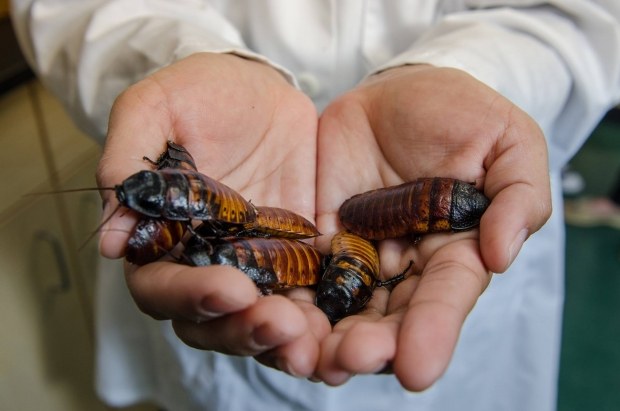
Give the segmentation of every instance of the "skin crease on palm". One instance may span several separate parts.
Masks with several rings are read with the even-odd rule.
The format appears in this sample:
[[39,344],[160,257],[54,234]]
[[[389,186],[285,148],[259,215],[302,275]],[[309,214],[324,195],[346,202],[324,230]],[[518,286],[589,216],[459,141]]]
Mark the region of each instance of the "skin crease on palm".
[[[187,267],[167,262],[157,262],[138,268],[126,266],[127,285],[140,309],[157,319],[171,319],[178,336],[190,346],[231,354],[255,356],[262,363],[295,375],[339,386],[354,375],[390,370],[406,389],[418,391],[429,387],[446,370],[465,318],[491,279],[491,272],[505,272],[526,238],[542,226],[551,212],[545,138],[532,119],[494,91],[461,71],[420,65],[395,68],[373,76],[329,105],[319,118],[310,100],[267,65],[233,56],[202,53],[183,59],[126,90],[113,106],[107,142],[97,175],[100,187],[110,187],[144,167],[143,156],[156,157],[169,139],[185,146],[195,158],[199,171],[234,188],[255,204],[289,208],[315,221],[323,235],[315,243],[326,253],[331,236],[340,229],[336,213],[341,203],[353,194],[428,176],[453,177],[472,182],[493,200],[478,229],[463,233],[428,235],[415,247],[409,239],[384,240],[379,245],[383,277],[398,273],[413,259],[415,273],[390,291],[379,287],[365,310],[338,323],[332,328],[323,313],[313,305],[313,293],[305,289],[259,298],[250,279],[231,267]],[[119,258],[136,217],[131,213],[116,213],[103,229],[99,247],[103,256]],[[104,219],[117,206],[113,192],[104,192]]]

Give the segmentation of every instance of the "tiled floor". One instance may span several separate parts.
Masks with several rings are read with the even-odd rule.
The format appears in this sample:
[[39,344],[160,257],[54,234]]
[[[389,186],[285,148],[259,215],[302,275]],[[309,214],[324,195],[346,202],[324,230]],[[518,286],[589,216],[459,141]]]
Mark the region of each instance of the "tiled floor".
[[[97,401],[92,388],[92,341],[89,335],[90,305],[96,248],[94,244],[79,253],[67,250],[89,234],[89,228],[97,225],[99,206],[96,193],[74,196],[59,202],[54,196],[23,197],[26,193],[50,190],[50,176],[55,180],[52,186],[81,187],[94,185],[94,171],[100,150],[98,146],[75,129],[59,104],[34,82],[34,89],[20,87],[0,97],[0,162],[3,166],[2,183],[4,193],[0,200],[0,321],[4,329],[12,329],[11,336],[0,339],[0,409],[96,410],[105,408]],[[620,410],[620,378],[616,375],[620,369],[620,297],[620,231],[606,228],[568,228],[567,291],[558,411],[604,410]],[[606,122],[601,125],[592,139],[573,161],[573,166],[585,176],[589,193],[602,193],[613,179],[612,168],[620,169],[620,124]],[[43,132],[38,127],[32,105],[33,90],[42,105]]]

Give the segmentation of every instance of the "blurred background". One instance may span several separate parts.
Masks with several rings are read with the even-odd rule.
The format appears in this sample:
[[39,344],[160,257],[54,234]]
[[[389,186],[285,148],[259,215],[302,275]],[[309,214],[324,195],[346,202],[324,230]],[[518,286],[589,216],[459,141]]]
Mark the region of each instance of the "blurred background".
[[[60,195],[28,195],[67,188],[94,187],[96,166],[101,148],[75,128],[57,101],[34,79],[17,47],[8,18],[7,1],[0,1],[0,160],[3,194],[0,198],[0,323],[4,331],[0,340],[0,411],[44,410],[60,411],[107,410],[94,393],[93,294],[98,255],[96,239],[83,243],[98,226],[101,200],[96,192],[83,192]],[[566,301],[558,403],[558,411],[589,410],[620,410],[620,297],[620,228],[615,228],[603,221],[567,223],[567,254]],[[614,109],[601,123],[588,142],[571,162],[566,171],[566,198],[575,204],[586,198],[606,195],[620,177],[620,115]],[[140,411],[156,410],[151,405],[144,404],[125,410]]]

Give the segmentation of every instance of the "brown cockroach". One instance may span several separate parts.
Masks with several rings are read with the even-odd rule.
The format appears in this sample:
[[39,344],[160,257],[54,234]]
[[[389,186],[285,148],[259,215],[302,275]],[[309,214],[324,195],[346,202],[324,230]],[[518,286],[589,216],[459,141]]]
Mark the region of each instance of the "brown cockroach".
[[153,165],[159,170],[167,168],[192,170],[197,172],[197,168],[194,160],[190,153],[184,147],[169,140],[167,143],[166,150],[159,155],[156,161],[154,161],[144,155],[143,159]]
[[339,210],[340,221],[346,229],[366,239],[377,240],[400,237],[410,234],[418,235],[437,232],[469,230],[477,226],[490,201],[472,185],[455,179],[437,177],[433,178],[422,178],[396,186],[378,189],[353,196],[344,202]]
[[218,220],[226,223],[243,225],[251,222],[256,219],[255,207],[238,193],[227,186],[201,173],[191,170],[169,169],[159,170],[142,170],[125,179],[122,183],[113,187],[120,205],[146,216],[180,221],[199,220]]
[[[142,186],[139,182],[148,180],[144,176],[146,172],[139,173],[124,181],[122,186],[116,186],[117,197],[122,204],[139,212],[143,215],[127,243],[126,254],[128,261],[140,265],[157,260],[171,250],[183,236],[191,218],[204,221],[195,232],[207,238],[235,236],[252,237],[263,237],[308,238],[320,235],[314,225],[306,219],[292,211],[275,207],[255,207],[229,188],[197,172],[193,158],[183,146],[168,141],[166,150],[154,161],[144,158],[156,167],[160,175],[166,177],[169,170],[180,170],[173,179],[164,178],[164,183],[169,183],[170,189],[160,189],[167,194],[157,193],[147,200],[159,197],[160,204],[164,204],[161,212],[153,212],[156,206],[143,204],[135,199],[141,196],[148,197],[149,183]],[[233,211],[229,214],[216,213],[212,217],[203,212],[199,214],[182,213],[185,209],[190,210],[193,198],[204,199],[208,207],[198,204],[204,209],[215,212],[217,203],[230,204]],[[138,189],[128,188],[120,190],[131,178],[135,178],[140,186]],[[134,203],[122,203],[123,193],[130,193]],[[169,213],[176,206],[181,212]],[[189,181],[185,185],[182,176],[187,176]],[[233,218],[236,209],[238,218]],[[245,218],[239,211],[247,213]],[[202,187],[193,180],[203,183]],[[187,221],[184,225],[178,221]],[[141,204],[142,209],[135,206]]]
[[235,224],[230,224],[217,220],[208,221],[203,223],[195,229],[195,233],[205,238],[212,238],[236,236],[237,237],[261,237],[265,238],[276,237],[294,239],[301,239],[315,237],[320,234],[315,225],[305,218],[294,212],[283,208],[263,206],[255,207],[256,215],[256,219],[243,225]]
[[256,206],[257,218],[253,223],[246,224],[245,231],[249,230],[259,233],[258,235],[268,236],[272,236],[295,239],[308,238],[319,236],[320,234],[315,225],[305,218],[298,214],[286,209],[276,207],[260,206]]
[[188,223],[184,221],[169,220],[147,217],[142,216],[139,220],[132,233],[127,243],[125,251],[125,257],[128,262],[139,265],[143,265],[157,260],[169,253],[182,239],[187,230]]
[[257,286],[264,294],[268,294],[272,291],[304,286],[314,285],[319,281],[323,257],[317,249],[310,245],[294,239],[278,238],[221,238],[209,240],[194,235],[188,242],[180,260],[192,266],[227,265],[238,268],[254,281]]
[[401,273],[386,281],[378,280],[380,265],[378,252],[372,243],[350,232],[341,231],[332,238],[331,245],[331,257],[318,284],[316,295],[316,304],[327,316],[330,321],[334,323],[345,317],[356,313],[362,310],[370,299],[376,287],[394,284],[402,280],[412,263]]

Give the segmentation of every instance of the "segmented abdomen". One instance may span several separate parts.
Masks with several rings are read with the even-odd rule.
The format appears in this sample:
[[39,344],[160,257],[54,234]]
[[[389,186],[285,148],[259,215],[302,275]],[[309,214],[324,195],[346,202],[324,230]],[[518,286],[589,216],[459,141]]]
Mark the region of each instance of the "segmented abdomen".
[[296,213],[286,209],[273,207],[260,206],[256,208],[256,220],[245,228],[264,235],[295,239],[315,237],[320,235],[315,225],[308,220]]
[[419,234],[470,229],[478,225],[481,216],[489,204],[489,200],[471,185],[461,181],[449,178],[422,178],[396,186],[374,190],[354,196],[344,202],[339,211],[340,220],[347,229],[367,239],[379,240],[387,238],[395,238],[410,234]]
[[280,238],[234,238],[228,239],[206,240],[194,237],[188,244],[188,248],[184,251],[184,258],[192,265],[201,266],[217,264],[234,266],[246,273],[261,289],[271,290],[313,285],[318,282],[322,263],[322,256],[318,250],[310,245],[296,240]]
[[143,265],[155,261],[168,253],[182,238],[186,230],[187,226],[186,222],[170,220],[165,220],[147,217],[142,217],[138,222],[127,244],[125,254],[128,262],[139,265]]
[[254,221],[256,217],[254,206],[243,198],[240,194],[227,186],[201,173],[189,170],[171,169],[154,170],[143,170],[125,179],[121,185],[115,187],[117,197],[121,204],[142,214],[152,217],[161,217],[173,220],[209,220],[213,219],[231,223],[243,224]]
[[372,287],[379,273],[379,256],[375,247],[368,241],[350,232],[342,231],[337,234],[332,238],[331,247],[332,259],[326,271],[326,274],[330,269],[341,270],[351,270],[360,278],[365,285]]
[[331,247],[332,257],[317,288],[316,305],[323,310],[331,322],[335,322],[346,316],[353,314],[361,310],[371,297],[379,274],[379,256],[374,246],[368,241],[350,232],[342,231],[332,238]]

